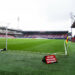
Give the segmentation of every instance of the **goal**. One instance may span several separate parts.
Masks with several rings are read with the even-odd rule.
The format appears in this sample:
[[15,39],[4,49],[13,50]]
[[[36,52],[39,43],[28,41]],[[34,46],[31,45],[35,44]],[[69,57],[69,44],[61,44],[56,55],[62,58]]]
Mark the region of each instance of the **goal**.
[[3,49],[3,51],[7,50],[7,28],[5,27],[0,27],[0,51],[2,51]]

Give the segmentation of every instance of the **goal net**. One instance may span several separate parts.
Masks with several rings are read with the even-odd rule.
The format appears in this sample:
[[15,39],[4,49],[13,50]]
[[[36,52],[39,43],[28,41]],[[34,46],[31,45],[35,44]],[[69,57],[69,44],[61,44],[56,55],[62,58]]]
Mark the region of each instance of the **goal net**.
[[0,51],[3,50],[7,49],[6,48],[6,28],[4,27],[0,27]]

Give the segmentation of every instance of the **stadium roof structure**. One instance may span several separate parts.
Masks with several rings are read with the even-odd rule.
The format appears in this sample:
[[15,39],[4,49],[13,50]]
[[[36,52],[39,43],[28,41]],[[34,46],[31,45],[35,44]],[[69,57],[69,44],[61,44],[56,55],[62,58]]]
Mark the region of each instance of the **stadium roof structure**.
[[68,31],[47,31],[43,32],[37,31],[25,31],[22,33],[27,34],[68,34]]
[[[60,30],[56,31],[24,31],[16,29],[12,29],[8,28],[8,30],[13,31],[15,31],[25,33],[31,34],[31,33],[35,34],[33,33],[42,33],[51,34],[49,33],[54,34],[61,33],[59,34],[64,33],[68,33],[68,31],[58,31]],[[6,30],[6,27],[0,27],[0,29]]]
[[6,27],[0,27],[0,29],[6,29]]
[[[8,30],[12,31],[23,32],[22,30],[14,29],[12,29],[8,28]],[[6,27],[0,27],[0,29],[6,30]]]
[[71,27],[71,28],[75,28],[75,21],[74,21]]

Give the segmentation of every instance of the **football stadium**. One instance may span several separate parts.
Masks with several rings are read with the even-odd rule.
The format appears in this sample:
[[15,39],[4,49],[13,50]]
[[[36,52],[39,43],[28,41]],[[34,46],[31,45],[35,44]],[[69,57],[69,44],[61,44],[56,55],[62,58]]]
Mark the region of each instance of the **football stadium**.
[[[69,31],[47,31],[43,32],[39,31],[26,31],[10,29],[6,29],[5,27],[0,27],[0,74],[3,75],[42,75],[40,74],[45,75],[51,75],[49,74],[55,75],[53,74],[57,75],[59,74],[64,75],[69,74],[67,75],[73,74],[75,73],[73,65],[74,66],[75,64],[74,63],[75,59],[74,61],[75,54],[74,56],[75,51],[73,50],[75,49],[74,36],[72,41],[72,37],[71,39],[70,37],[67,45],[68,46],[67,49],[67,55],[65,55],[65,50],[64,41],[66,44],[66,41],[65,41],[68,35],[71,35],[67,32]],[[42,61],[43,57],[47,55],[55,55],[57,59],[57,63],[51,64],[46,64],[43,62]],[[74,23],[72,26],[72,28],[74,24],[75,27],[75,25]]]
[[54,0],[56,1],[48,0],[15,0],[11,1],[9,0],[3,1],[5,0],[1,1],[0,2],[0,10],[1,8],[0,17],[0,75],[75,75],[75,17],[74,12],[70,12],[75,10],[74,8],[75,4],[74,6],[75,1],[73,0]]

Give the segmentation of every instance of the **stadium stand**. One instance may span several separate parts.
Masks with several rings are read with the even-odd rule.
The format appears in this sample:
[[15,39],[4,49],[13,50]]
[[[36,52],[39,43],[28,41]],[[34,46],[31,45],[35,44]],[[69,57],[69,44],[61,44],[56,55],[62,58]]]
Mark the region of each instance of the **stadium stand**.
[[[42,39],[40,38],[45,39],[43,38],[52,39],[66,39],[67,35],[68,35],[68,31],[43,31],[45,32],[37,31],[24,31],[20,30],[8,29],[8,38],[38,38]],[[6,35],[6,28],[4,27],[0,27],[0,37],[6,37],[5,33]]]
[[[8,37],[7,35],[8,38],[12,38],[23,37],[23,34],[21,30],[8,29],[8,33],[7,31]],[[6,37],[6,29],[5,27],[0,27],[0,37]]]
[[[6,35],[0,35],[0,38],[3,38],[4,37],[5,39]],[[6,37],[11,38],[16,38],[13,36],[9,35]]]
[[43,33],[37,32],[33,32],[29,31],[31,32],[24,32],[25,36],[24,34],[24,38],[42,38],[55,39],[64,39],[65,37],[65,40],[68,34],[68,31],[61,31],[53,32],[55,31],[51,32],[41,32]]

